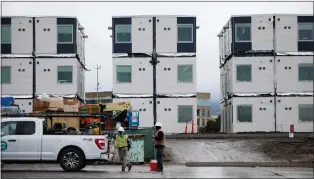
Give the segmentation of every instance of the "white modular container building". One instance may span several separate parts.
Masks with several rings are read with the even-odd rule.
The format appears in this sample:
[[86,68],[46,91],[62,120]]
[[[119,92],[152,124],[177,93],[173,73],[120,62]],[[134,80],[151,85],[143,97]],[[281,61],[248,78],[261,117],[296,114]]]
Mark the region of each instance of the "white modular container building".
[[275,131],[274,112],[274,97],[254,97],[250,96],[250,97],[246,96],[244,97],[239,96],[228,99],[225,106],[224,104],[221,113],[221,115],[224,120],[222,120],[222,131],[230,133],[245,132],[270,132]]
[[133,54],[137,53],[152,54],[153,50],[153,45],[155,42],[155,49],[157,53],[196,53],[196,17],[190,16],[113,16],[112,19],[112,26],[113,50],[113,54],[120,54],[126,53]]
[[280,93],[289,93],[294,92],[298,93],[307,92],[313,92],[313,75],[314,77],[313,68],[313,62],[314,56],[276,56],[275,65],[276,69],[276,73],[275,78],[277,82],[277,92]]
[[[196,98],[186,98],[182,97],[178,98],[177,96],[169,96],[165,98],[157,98],[157,120],[163,124],[163,131],[168,134],[177,133],[182,133],[185,131],[186,121],[191,121],[191,119],[196,119],[197,115],[196,113],[197,109]],[[140,111],[140,127],[145,127],[149,128],[154,125],[153,120],[153,100],[152,95],[139,95],[135,97],[135,95],[118,95],[115,97],[119,96],[121,98],[114,98],[113,101],[114,102],[130,101],[132,105],[132,109]],[[188,131],[191,132],[191,128],[192,126],[190,122]],[[127,97],[132,96],[132,98]],[[196,133],[196,126],[195,131]]]
[[44,94],[42,93],[61,95],[73,94],[77,94],[81,97],[82,95],[83,97],[85,92],[84,87],[85,86],[84,81],[85,75],[84,70],[82,66],[78,60],[74,57],[70,58],[36,58],[36,94]]
[[[269,57],[232,57],[221,69],[221,95],[236,93],[274,93],[274,84],[277,83],[277,92],[309,92],[313,91],[313,75],[312,71],[313,65],[313,56],[283,56]],[[276,73],[273,71],[276,70]]]
[[274,50],[277,52],[304,52],[313,51],[314,41],[313,43],[311,32],[313,22],[314,22],[313,15],[307,14],[255,14],[257,15],[232,16],[225,25],[219,34],[220,48],[220,60],[223,60],[230,55],[238,52],[253,51],[269,51]]
[[2,37],[1,44],[1,54],[30,54],[33,52],[34,42],[33,37],[34,39],[33,31],[34,33],[34,25],[33,18],[31,17],[3,17],[2,15],[1,20]]
[[294,125],[294,130],[297,132],[312,132],[314,131],[313,126],[313,94],[312,92],[310,93],[300,93],[303,95],[299,95],[291,96],[291,94],[283,93],[279,93],[279,97],[277,97],[276,116],[277,114],[277,131],[284,132],[289,132],[290,130],[290,124]]
[[32,95],[33,93],[33,59],[31,58],[6,58],[2,57],[1,62],[1,86],[2,90],[1,91],[2,95]]
[[21,112],[22,113],[29,113],[33,112],[33,99],[31,95],[29,96],[14,96],[15,98],[15,103],[20,106],[19,107]]
[[156,68],[157,92],[158,95],[169,94],[196,94],[196,57],[179,57],[173,58],[165,57],[163,58],[158,58],[159,62]]
[[[152,127],[154,120],[159,121],[164,123],[164,129],[166,133],[183,133],[184,129],[185,123],[179,122],[179,115],[181,121],[188,119],[188,121],[197,120],[196,115],[196,17],[191,16],[116,16],[112,18],[112,27],[113,55],[113,91],[114,101],[127,100],[121,96],[126,95],[131,99],[132,108],[140,110],[140,127]],[[186,106],[187,110],[178,109],[179,104]],[[142,108],[143,104],[152,106],[150,108]],[[166,102],[169,106],[161,106]],[[143,96],[150,96],[149,99]]]
[[3,89],[2,93],[8,95],[31,95],[33,96],[44,93],[55,94],[77,94],[83,99],[85,94],[84,79],[85,78],[84,71],[86,70],[85,63],[85,37],[84,29],[75,17],[31,17],[13,16],[11,17],[1,17],[2,41],[1,39],[2,59],[2,76],[6,78],[2,80]]
[[[173,58],[166,57],[162,58],[158,58],[159,62],[156,68],[157,94],[161,95],[166,94],[190,94],[196,92],[196,57],[179,57]],[[113,92],[119,94],[152,94],[153,88],[153,67],[150,63],[151,58],[142,58],[136,57],[134,58],[114,58],[113,63]]]
[[222,70],[221,79],[222,86],[226,94],[239,93],[270,93],[274,91],[274,84],[273,86],[274,78],[274,74],[273,57],[233,57],[220,69]]
[[290,125],[294,125],[294,132],[313,132],[313,93],[300,93],[293,96],[288,93],[278,93],[278,96],[274,97],[258,97],[253,94],[242,95],[236,95],[226,101],[222,101],[220,105],[221,107],[221,118],[222,116],[221,131],[231,133],[246,132],[290,132]]
[[151,58],[133,58],[113,58],[113,94],[125,93],[128,94],[151,94],[153,90],[153,68],[150,62]]
[[84,57],[85,50],[84,46],[85,42],[84,33],[84,29],[75,17],[55,17],[51,16],[47,17],[31,17],[15,16],[9,17],[1,16],[1,23],[3,34],[2,43],[1,41],[2,50],[2,54],[32,54],[33,52],[36,54],[44,54],[49,55],[54,54],[78,54],[83,61],[85,60]]
[[[220,44],[220,58],[219,56],[221,87],[222,132],[257,132],[259,131],[268,132],[274,131],[279,132],[289,132],[291,124],[295,125],[295,132],[313,132],[313,124],[313,49],[314,45],[313,38],[313,31],[314,15],[276,15],[269,15],[232,16],[218,36]],[[238,104],[252,107],[243,107],[244,113],[238,115]],[[289,101],[291,107],[282,107],[281,101]],[[264,107],[257,107],[266,103],[270,107],[265,107],[268,116],[263,115]],[[299,119],[301,114],[304,113],[306,119]],[[242,122],[247,118],[251,120]],[[292,116],[288,116],[289,111]]]

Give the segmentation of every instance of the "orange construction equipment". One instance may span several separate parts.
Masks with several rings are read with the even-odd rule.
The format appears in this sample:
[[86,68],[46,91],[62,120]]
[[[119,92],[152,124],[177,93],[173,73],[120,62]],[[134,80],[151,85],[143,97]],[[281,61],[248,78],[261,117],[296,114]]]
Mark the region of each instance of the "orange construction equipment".
[[186,121],[185,132],[185,134],[187,134],[188,122],[189,121]]
[[191,133],[194,134],[194,120],[192,120],[192,126]]
[[[85,105],[81,105],[78,107],[78,111],[81,113],[82,111],[83,113],[82,108],[86,108],[87,107],[88,109],[88,113],[86,114],[91,115],[96,113],[100,114],[100,108],[98,104],[83,104]],[[90,117],[86,119],[84,119],[85,124],[90,125],[94,123],[100,123],[100,118],[94,118]]]
[[[195,132],[195,127],[194,120],[191,120],[191,134],[194,134]],[[189,133],[188,132],[188,127],[189,121],[186,121],[185,130],[185,134]],[[198,134],[199,132],[197,129],[196,133]]]

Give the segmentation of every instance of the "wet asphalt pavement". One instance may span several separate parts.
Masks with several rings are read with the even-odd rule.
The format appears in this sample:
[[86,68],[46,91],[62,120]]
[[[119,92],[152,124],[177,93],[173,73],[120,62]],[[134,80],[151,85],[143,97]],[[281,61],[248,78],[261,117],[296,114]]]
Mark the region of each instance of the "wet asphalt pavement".
[[121,167],[117,165],[87,166],[84,171],[71,173],[69,172],[63,172],[59,165],[55,164],[47,164],[25,165],[11,164],[13,165],[5,165],[2,172],[2,179],[34,178],[56,179],[75,178],[79,179],[80,178],[119,178],[313,178],[313,168],[258,168],[260,167],[251,168],[239,167],[241,168],[231,167],[187,167],[184,165],[167,165],[163,174],[156,172],[149,172],[149,165],[144,165],[134,166],[130,172],[120,172]]

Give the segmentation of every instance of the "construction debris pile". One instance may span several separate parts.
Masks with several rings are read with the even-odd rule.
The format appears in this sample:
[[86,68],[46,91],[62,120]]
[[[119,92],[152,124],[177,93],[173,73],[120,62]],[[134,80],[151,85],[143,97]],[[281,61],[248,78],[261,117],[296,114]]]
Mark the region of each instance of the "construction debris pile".
[[78,107],[79,109],[80,102],[76,96],[74,95],[69,96],[65,96],[61,97],[61,96],[52,95],[42,94],[43,95],[39,95],[34,99],[33,112],[40,112],[51,111],[70,112],[78,112]]

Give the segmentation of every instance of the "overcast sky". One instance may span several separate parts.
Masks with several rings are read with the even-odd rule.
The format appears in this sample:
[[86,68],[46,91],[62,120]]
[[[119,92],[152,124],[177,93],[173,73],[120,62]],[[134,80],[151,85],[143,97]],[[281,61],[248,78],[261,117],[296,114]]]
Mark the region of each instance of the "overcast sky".
[[111,26],[111,16],[126,15],[192,15],[197,16],[197,25],[201,27],[197,32],[197,88],[199,92],[211,92],[213,98],[219,98],[220,73],[218,64],[219,56],[219,43],[217,35],[231,15],[263,14],[272,13],[292,13],[313,14],[313,2],[244,2],[236,2],[232,3],[228,2],[162,2],[158,3],[154,2],[134,2],[124,3],[102,2],[66,2],[62,3],[44,2],[2,2],[2,15],[15,16],[34,16],[38,15],[47,16],[76,16],[85,28],[85,32],[89,37],[86,42],[86,59],[87,67],[92,70],[86,73],[86,91],[96,91],[96,71],[94,68],[97,64],[102,66],[100,73],[100,81],[101,91],[108,90],[112,90],[112,47],[110,35],[111,31],[108,30],[108,26]]

